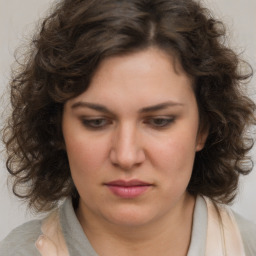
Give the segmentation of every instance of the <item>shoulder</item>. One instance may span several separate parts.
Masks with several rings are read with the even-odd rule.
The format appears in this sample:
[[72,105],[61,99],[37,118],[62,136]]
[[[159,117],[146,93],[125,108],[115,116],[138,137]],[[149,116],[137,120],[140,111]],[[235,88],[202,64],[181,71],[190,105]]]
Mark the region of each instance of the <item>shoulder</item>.
[[245,249],[246,253],[246,255],[251,256],[252,256],[256,255],[256,224],[252,222],[247,220],[240,215],[234,212],[234,216],[236,220],[237,224],[241,234]]
[[35,256],[39,255],[35,246],[35,243],[37,239],[41,234],[41,225],[42,221],[40,220],[34,220],[26,223],[16,228],[12,231],[7,236],[4,240],[0,242],[0,255],[11,256],[26,256],[31,255]]

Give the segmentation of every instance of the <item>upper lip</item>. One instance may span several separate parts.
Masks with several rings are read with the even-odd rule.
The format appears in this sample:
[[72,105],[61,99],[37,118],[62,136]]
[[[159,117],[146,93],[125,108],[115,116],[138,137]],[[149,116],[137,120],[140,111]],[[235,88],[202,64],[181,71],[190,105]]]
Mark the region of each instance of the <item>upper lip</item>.
[[132,180],[127,181],[125,180],[116,180],[109,182],[105,183],[105,185],[112,186],[120,186],[124,187],[141,186],[149,186],[153,184],[150,184],[150,183],[135,179]]

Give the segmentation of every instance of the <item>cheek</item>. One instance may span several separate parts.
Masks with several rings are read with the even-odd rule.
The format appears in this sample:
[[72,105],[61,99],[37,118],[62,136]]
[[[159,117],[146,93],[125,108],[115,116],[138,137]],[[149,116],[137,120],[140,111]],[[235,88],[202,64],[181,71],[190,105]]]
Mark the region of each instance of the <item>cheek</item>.
[[[185,190],[190,179],[192,172],[195,155],[195,136],[191,135],[191,132],[192,131],[185,131],[179,128],[179,132],[176,132],[161,142],[163,143],[157,142],[154,143],[154,147],[151,147],[151,158],[156,169],[159,169],[163,174],[163,178],[168,181],[166,185],[169,189],[170,186],[172,190]],[[186,136],[183,134],[190,134]]]
[[71,173],[72,178],[77,189],[80,195],[87,195],[88,198],[94,198],[94,193],[95,185],[100,185],[102,181],[102,176],[103,178],[102,171],[106,163],[106,151],[102,144],[95,141],[95,139],[92,143],[90,139],[76,140],[75,139],[71,140],[66,143],[69,162]]
[[107,143],[103,143],[96,140],[90,141],[93,139],[87,138],[72,138],[66,142],[66,147],[72,174],[77,173],[83,175],[86,173],[95,171],[95,169],[100,169],[99,167],[103,165],[107,157]]
[[180,137],[177,133],[175,136],[170,136],[170,138],[166,138],[166,140],[161,142],[156,142],[154,143],[154,147],[151,147],[151,155],[155,155],[154,159],[160,163],[162,163],[165,165],[170,166],[185,165],[185,164],[190,162],[194,160],[196,149],[195,151],[196,145],[194,136],[193,138],[192,138],[188,136],[180,135]]

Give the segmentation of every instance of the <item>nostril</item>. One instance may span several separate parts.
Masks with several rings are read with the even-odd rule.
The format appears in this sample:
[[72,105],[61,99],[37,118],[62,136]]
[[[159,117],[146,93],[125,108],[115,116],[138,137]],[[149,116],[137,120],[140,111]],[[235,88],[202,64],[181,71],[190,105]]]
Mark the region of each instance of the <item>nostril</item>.
[[114,149],[112,149],[110,153],[110,160],[112,164],[116,167],[120,167],[120,168],[125,170],[129,170],[135,166],[139,166],[140,165],[144,162],[145,158],[145,154],[144,154],[143,150],[139,150],[127,152],[121,152]]

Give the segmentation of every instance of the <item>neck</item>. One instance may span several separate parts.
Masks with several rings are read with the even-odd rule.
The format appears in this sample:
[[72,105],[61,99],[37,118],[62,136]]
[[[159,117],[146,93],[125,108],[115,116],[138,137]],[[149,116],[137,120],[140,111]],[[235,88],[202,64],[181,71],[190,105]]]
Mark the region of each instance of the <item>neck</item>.
[[94,221],[81,213],[78,208],[77,216],[87,237],[96,251],[100,255],[115,255],[126,256],[136,254],[141,256],[148,255],[146,256],[156,255],[163,256],[161,255],[183,256],[187,255],[189,247],[192,228],[193,214],[195,202],[194,197],[187,195],[175,208],[172,212],[167,214],[158,220],[139,226],[128,226],[122,227],[108,222],[102,223],[103,222]]

